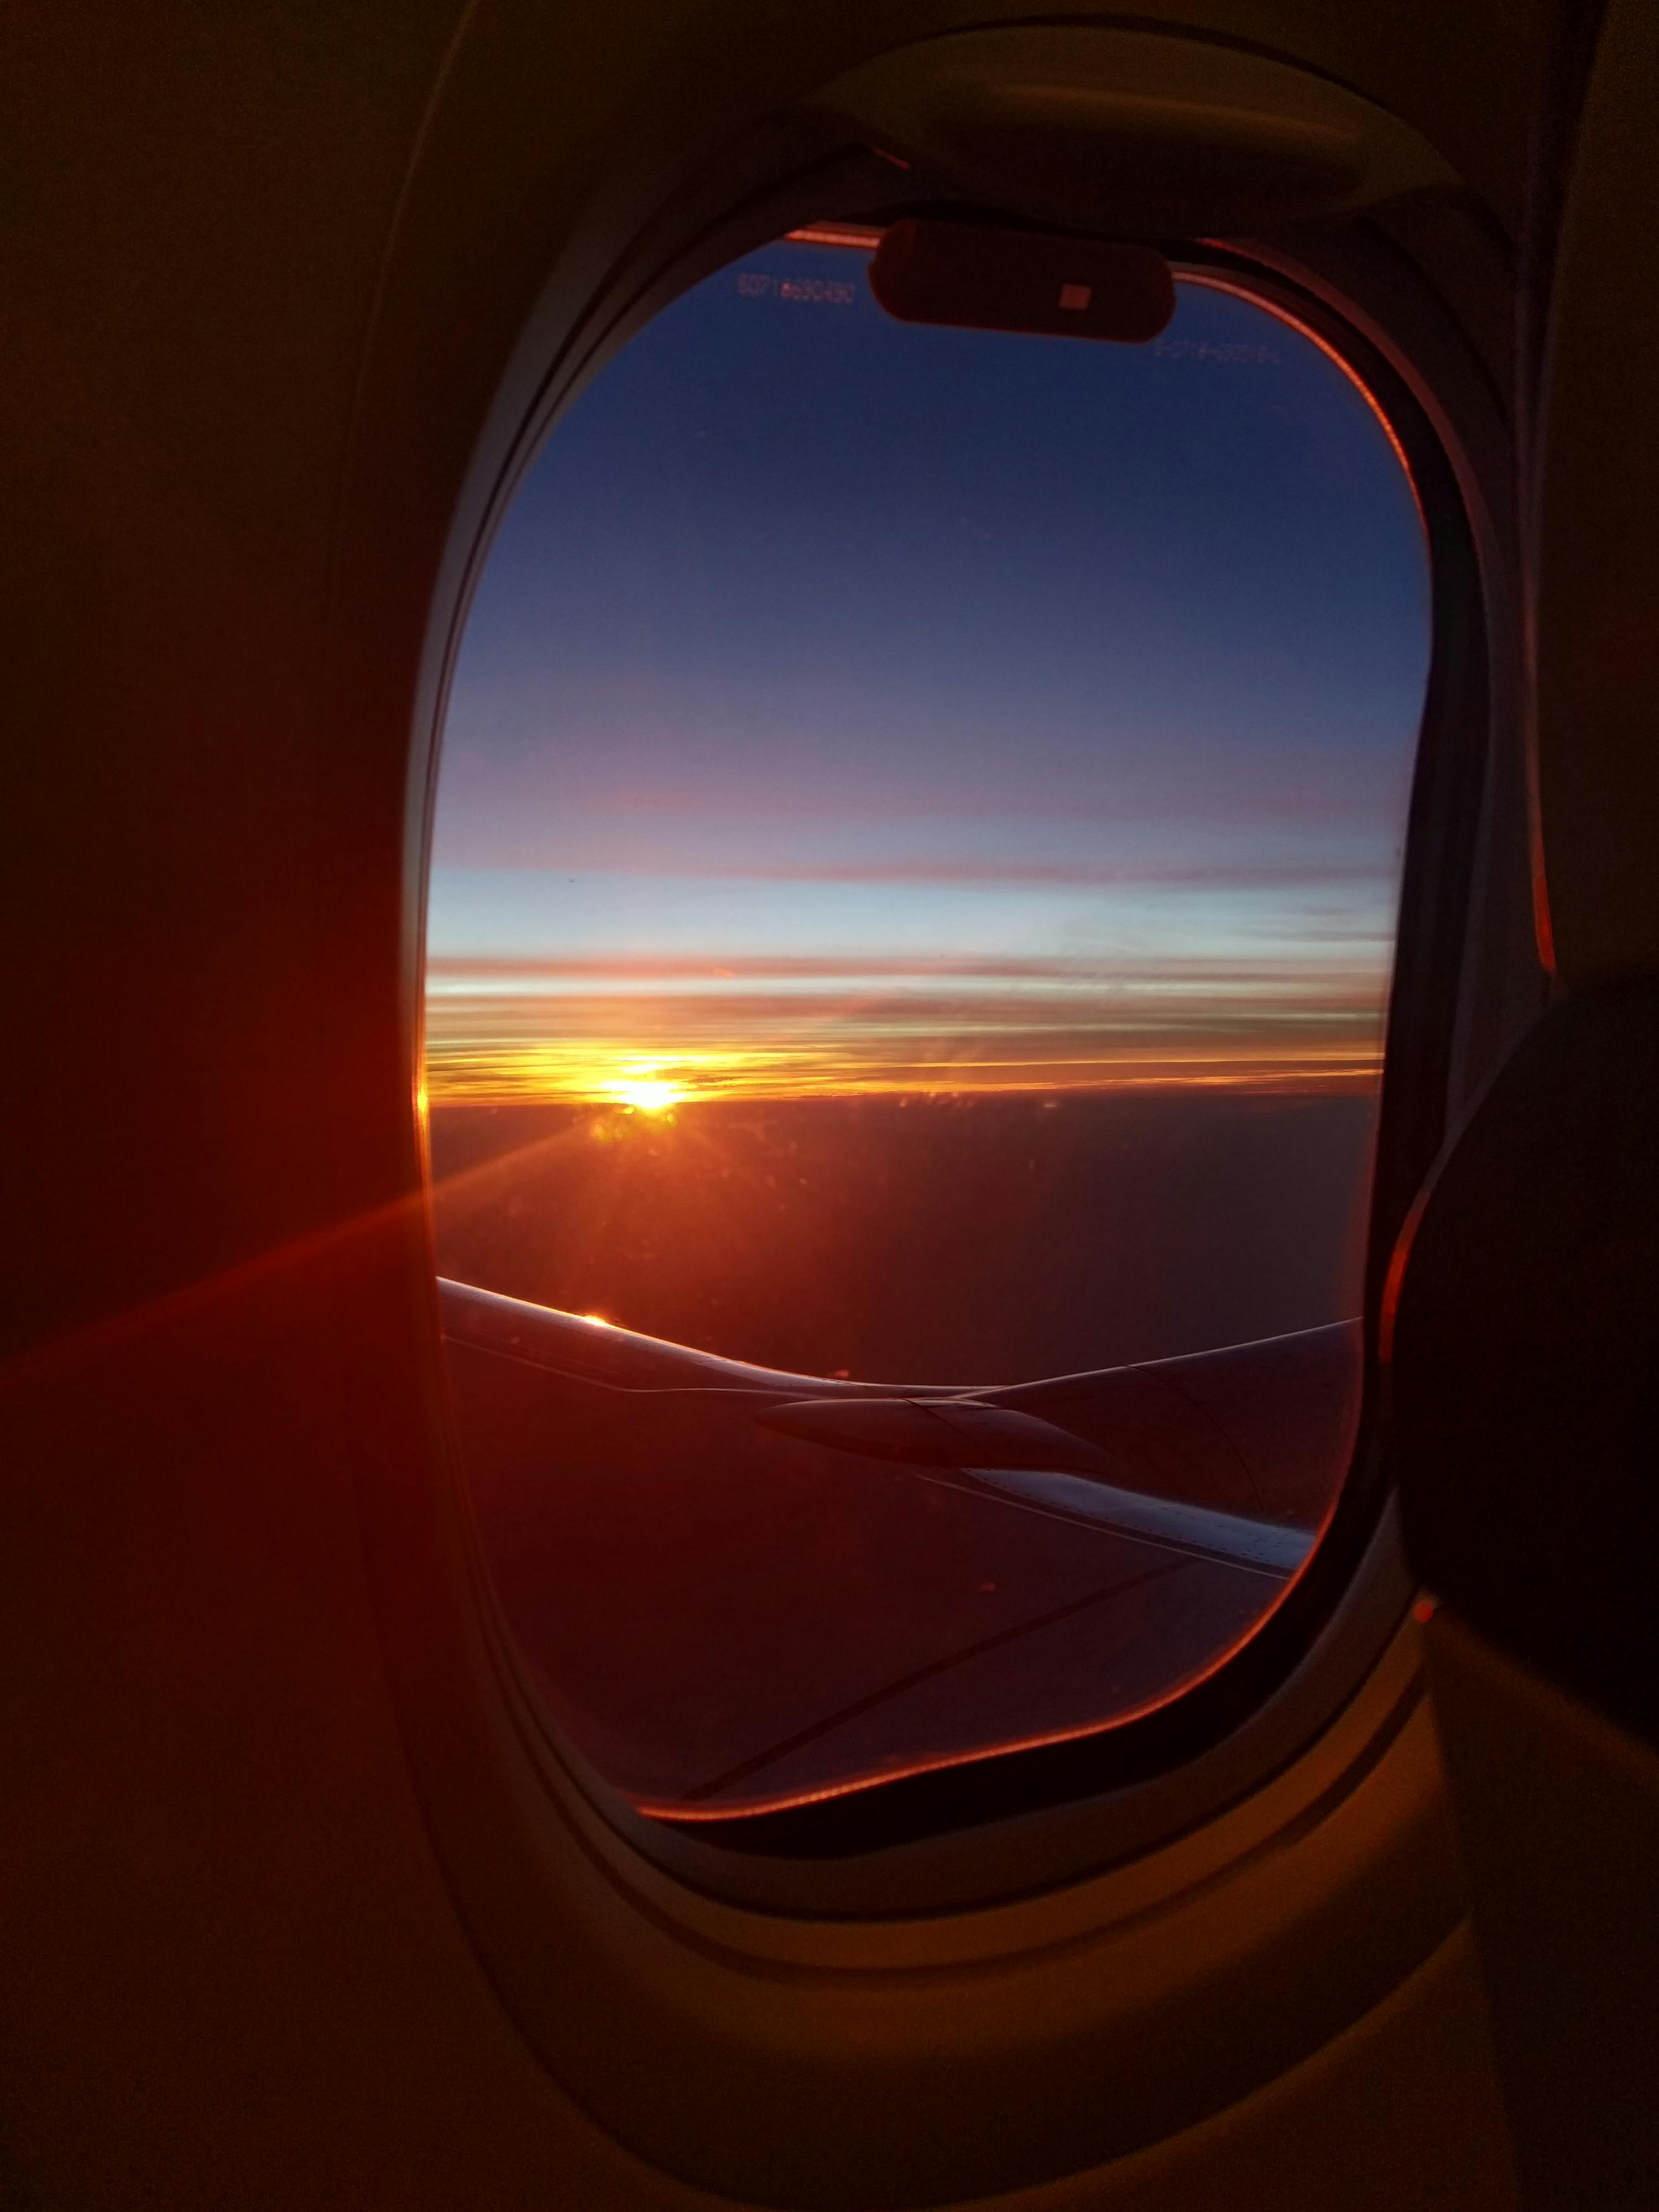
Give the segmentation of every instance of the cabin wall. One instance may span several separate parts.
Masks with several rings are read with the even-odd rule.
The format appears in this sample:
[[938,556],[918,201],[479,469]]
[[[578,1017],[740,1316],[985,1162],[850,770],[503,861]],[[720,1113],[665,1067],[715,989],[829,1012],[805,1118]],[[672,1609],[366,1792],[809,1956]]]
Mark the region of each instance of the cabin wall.
[[[427,615],[490,398],[577,213],[602,206],[561,278],[571,287],[744,114],[890,39],[993,10],[890,5],[784,11],[615,1],[603,9],[380,0],[307,6],[154,4],[13,10],[2,33],[6,105],[3,668],[9,702],[0,775],[7,1116],[0,1212],[8,1226],[0,1445],[0,2194],[18,2205],[271,2204],[696,2206],[720,2200],[647,2170],[585,2118],[529,2054],[469,1947],[411,1778],[380,1645],[359,1498],[441,1482],[443,1435],[412,1084],[410,737]],[[1274,2087],[1123,2167],[1006,2199],[1024,2207],[1502,2203],[1508,2187],[1475,1969],[1456,1936],[1378,2010]],[[1330,68],[1425,125],[1503,218],[1517,207],[1534,19],[1514,7],[1419,10],[1420,36],[1365,10],[1237,3],[1194,15]],[[618,174],[610,149],[623,130],[657,154]]]

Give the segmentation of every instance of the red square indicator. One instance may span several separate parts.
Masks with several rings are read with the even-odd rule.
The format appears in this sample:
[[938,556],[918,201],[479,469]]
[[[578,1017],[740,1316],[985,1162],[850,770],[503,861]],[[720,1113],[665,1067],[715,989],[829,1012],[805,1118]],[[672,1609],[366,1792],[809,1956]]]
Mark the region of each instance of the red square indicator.
[[1091,301],[1092,287],[1086,284],[1070,283],[1060,285],[1057,306],[1063,311],[1080,312],[1087,310]]

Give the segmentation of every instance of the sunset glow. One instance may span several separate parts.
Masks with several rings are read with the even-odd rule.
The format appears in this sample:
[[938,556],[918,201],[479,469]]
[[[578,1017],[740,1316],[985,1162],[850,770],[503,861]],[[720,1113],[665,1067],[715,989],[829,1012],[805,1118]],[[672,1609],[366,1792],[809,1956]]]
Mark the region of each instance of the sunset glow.
[[867,297],[859,252],[796,240],[708,280],[649,325],[581,398],[531,474],[500,534],[470,620],[448,717],[429,892],[426,1081],[434,1104],[516,1101],[619,1106],[654,1120],[705,1101],[921,1093],[1209,1089],[1294,1093],[1365,1091],[1378,1079],[1399,857],[1427,641],[1423,543],[1412,486],[1370,401],[1314,338],[1242,298],[1183,280],[1170,332],[1149,348],[1085,346],[896,325]]
[[622,1081],[605,1075],[583,1048],[507,1039],[434,1044],[429,1063],[430,1093],[436,1103],[536,1102],[617,1105],[655,1116],[699,1101],[867,1096],[1213,1087],[1265,1092],[1331,1093],[1370,1089],[1380,1073],[1381,1053],[1372,1035],[1341,1036],[1350,1024],[1339,1015],[1331,1040],[1287,1041],[1276,1049],[1180,1048],[1182,1039],[1162,1049],[1105,1051],[1067,1057],[1060,1048],[1043,1055],[975,1056],[963,1049],[929,1059],[907,1051],[885,1060],[848,1055],[827,1047],[705,1054],[670,1078]]
[[1378,1074],[1385,980],[1381,963],[1362,969],[1344,945],[1328,959],[1253,969],[1246,962],[1125,966],[1115,974],[1091,963],[1030,963],[1011,973],[896,972],[890,963],[854,977],[762,961],[714,979],[640,969],[569,974],[532,964],[434,961],[428,983],[427,1082],[435,1102],[532,1101],[618,1104],[655,1116],[698,1100],[1201,1086],[1323,1093],[1369,1087]]

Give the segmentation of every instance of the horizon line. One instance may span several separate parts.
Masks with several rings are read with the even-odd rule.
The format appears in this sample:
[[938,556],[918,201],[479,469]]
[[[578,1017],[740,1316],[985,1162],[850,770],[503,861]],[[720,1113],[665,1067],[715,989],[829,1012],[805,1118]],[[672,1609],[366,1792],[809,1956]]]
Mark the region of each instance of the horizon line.
[[739,1069],[694,1068],[669,1056],[635,1055],[610,1063],[608,1072],[551,1069],[529,1054],[520,1060],[492,1054],[427,1061],[422,1097],[428,1108],[509,1104],[662,1113],[704,1105],[885,1097],[1038,1097],[1158,1091],[1311,1096],[1358,1095],[1375,1091],[1381,1080],[1383,1056],[1376,1051],[1269,1059],[1159,1054],[1102,1061],[914,1061],[889,1067],[766,1066]]

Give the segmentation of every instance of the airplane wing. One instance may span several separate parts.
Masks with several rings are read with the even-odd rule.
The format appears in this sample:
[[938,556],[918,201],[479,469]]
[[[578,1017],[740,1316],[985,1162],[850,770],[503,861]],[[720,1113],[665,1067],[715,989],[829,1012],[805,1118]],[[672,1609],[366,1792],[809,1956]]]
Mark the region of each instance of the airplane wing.
[[861,1382],[765,1369],[454,1282],[439,1288],[459,1435],[483,1546],[522,1657],[555,1717],[595,1765],[644,1809],[679,1819],[760,1810],[1128,1718],[1206,1672],[1261,1620],[1307,1556],[1345,1468],[1358,1401],[1361,1350],[1357,1322],[1180,1359],[1002,1388]]

